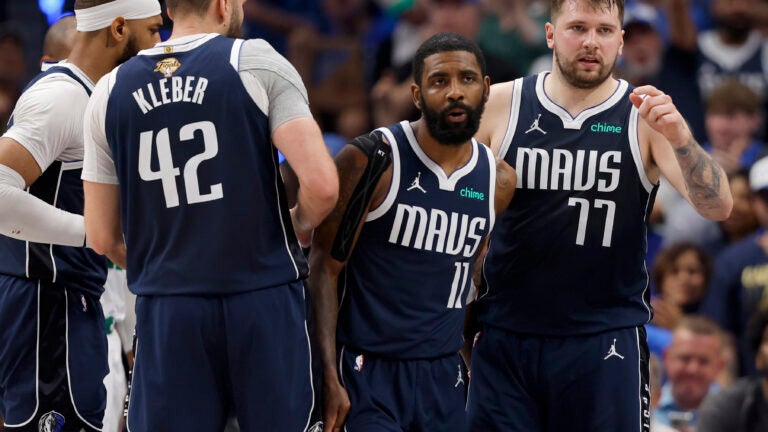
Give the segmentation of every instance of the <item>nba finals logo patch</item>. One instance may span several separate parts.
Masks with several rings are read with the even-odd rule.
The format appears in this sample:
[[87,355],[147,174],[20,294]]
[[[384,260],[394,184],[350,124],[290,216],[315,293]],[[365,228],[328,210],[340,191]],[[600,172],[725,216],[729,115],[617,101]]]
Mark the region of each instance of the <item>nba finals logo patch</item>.
[[163,74],[166,78],[172,76],[173,74],[181,65],[179,61],[176,58],[170,57],[157,62],[154,72],[158,72]]
[[355,360],[355,365],[354,370],[358,371],[358,372],[362,371],[364,360],[364,355],[360,354],[362,355],[358,355]]
[[38,426],[38,430],[41,432],[61,432],[62,429],[65,423],[65,417],[54,410],[43,415],[40,420]]

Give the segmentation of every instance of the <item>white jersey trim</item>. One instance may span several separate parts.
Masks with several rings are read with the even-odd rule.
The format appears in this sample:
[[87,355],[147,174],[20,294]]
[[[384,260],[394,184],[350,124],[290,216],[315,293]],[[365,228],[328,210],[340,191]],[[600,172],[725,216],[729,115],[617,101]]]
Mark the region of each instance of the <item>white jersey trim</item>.
[[397,196],[400,183],[400,156],[397,141],[391,131],[385,127],[377,129],[377,130],[384,134],[388,141],[389,141],[392,153],[392,176],[389,189],[384,200],[379,206],[368,213],[364,222],[369,222],[377,219],[383,216],[391,207],[394,203]]
[[426,167],[437,177],[439,185],[439,189],[453,192],[458,181],[468,174],[475,168],[478,158],[478,145],[474,138],[471,139],[472,153],[468,162],[448,176],[440,165],[435,162],[423,151],[418,142],[409,121],[402,121],[400,124],[408,140],[409,144],[417,156]]
[[155,55],[166,54],[170,55],[174,53],[185,52],[190,51],[202,45],[215,37],[220,36],[220,34],[210,33],[204,33],[202,34],[198,34],[186,36],[161,42],[157,44],[152,48],[146,49],[141,51],[136,55]]
[[632,106],[629,117],[628,134],[630,149],[639,177],[643,186],[648,193],[650,193],[654,186],[648,177],[645,170],[640,149],[639,138],[639,112],[636,107]]
[[618,85],[613,94],[606,100],[594,106],[582,111],[574,118],[566,109],[552,101],[546,93],[544,87],[544,82],[546,77],[550,72],[541,72],[537,77],[536,86],[536,94],[539,101],[543,107],[553,114],[557,115],[561,120],[565,129],[571,129],[576,130],[580,129],[584,121],[593,116],[611,108],[623,99],[629,84],[623,80],[618,80]]
[[240,54],[241,50],[244,40],[240,39],[236,39],[233,44],[230,55],[230,63],[235,70],[235,71],[239,72]]
[[490,235],[495,223],[495,205],[496,183],[497,170],[496,169],[496,161],[491,149],[485,146],[481,145],[478,147],[483,148],[488,158],[489,164],[489,200],[489,225],[487,235]]
[[519,114],[521,103],[523,79],[519,78],[514,81],[512,97],[510,103],[510,113],[506,131],[502,141],[498,156],[504,160],[514,137],[519,119]]
[[[307,347],[309,358],[308,367],[309,377],[309,381],[312,394],[311,401],[311,406],[307,415],[307,421],[305,425],[304,430],[308,430],[311,420],[311,416],[314,409],[315,401],[315,394],[313,373],[312,366],[312,354],[310,336],[308,330],[307,322],[305,319],[304,323],[304,327],[307,343]],[[302,284],[302,290],[303,298],[306,299],[306,289]]]
[[730,72],[734,72],[748,60],[763,44],[763,39],[758,31],[753,31],[749,34],[748,39],[741,46],[735,47],[724,45],[715,30],[711,30],[701,34],[698,39],[699,50],[707,57],[725,70]]

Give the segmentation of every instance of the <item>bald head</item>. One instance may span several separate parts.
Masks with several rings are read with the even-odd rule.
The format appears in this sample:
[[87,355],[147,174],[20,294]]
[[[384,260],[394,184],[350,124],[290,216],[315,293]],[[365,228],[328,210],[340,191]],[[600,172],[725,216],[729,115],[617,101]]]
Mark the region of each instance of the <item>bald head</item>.
[[70,15],[62,18],[49,28],[45,36],[43,47],[43,53],[42,62],[54,62],[67,58],[74,44],[76,33],[76,20],[74,16]]

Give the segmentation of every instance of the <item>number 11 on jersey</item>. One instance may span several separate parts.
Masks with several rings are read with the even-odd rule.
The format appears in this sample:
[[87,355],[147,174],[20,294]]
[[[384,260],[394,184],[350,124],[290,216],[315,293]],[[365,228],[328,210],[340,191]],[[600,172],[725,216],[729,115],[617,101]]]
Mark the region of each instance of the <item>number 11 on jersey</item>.
[[461,301],[464,290],[468,280],[470,269],[470,263],[466,262],[457,262],[455,263],[456,270],[452,284],[450,296],[447,304],[447,308],[454,308],[458,309],[462,308],[462,303]]

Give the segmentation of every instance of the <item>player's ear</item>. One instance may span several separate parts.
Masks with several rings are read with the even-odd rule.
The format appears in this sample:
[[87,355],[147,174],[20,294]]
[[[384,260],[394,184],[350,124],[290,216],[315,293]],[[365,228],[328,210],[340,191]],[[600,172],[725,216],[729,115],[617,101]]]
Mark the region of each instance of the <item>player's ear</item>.
[[547,45],[551,50],[554,46],[554,26],[552,23],[548,22],[545,25],[545,33]]
[[123,17],[116,17],[112,22],[109,28],[109,34],[111,38],[118,42],[127,39],[129,31],[127,28],[126,21]]
[[620,43],[618,51],[618,55],[622,55],[623,51],[625,30],[621,30],[621,43]]
[[484,80],[484,101],[487,102],[489,98],[490,92],[490,78],[489,76],[485,76],[483,82]]
[[418,86],[415,82],[411,85],[411,89],[412,101],[415,107],[420,110],[422,109],[421,102],[421,91],[420,86]]
[[216,8],[216,13],[218,17],[221,21],[223,23],[226,25],[227,10],[227,3],[233,0],[215,0]]

